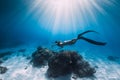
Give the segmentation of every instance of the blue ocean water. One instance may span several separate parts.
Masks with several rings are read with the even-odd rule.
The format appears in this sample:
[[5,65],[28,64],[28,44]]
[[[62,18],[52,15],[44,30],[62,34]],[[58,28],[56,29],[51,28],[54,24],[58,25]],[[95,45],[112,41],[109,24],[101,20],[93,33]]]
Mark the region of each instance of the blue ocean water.
[[[74,8],[70,7],[71,11],[69,11],[69,7],[65,8],[65,3],[64,5],[60,6],[54,8],[52,1],[56,2],[53,0],[50,1],[52,2],[48,2],[51,0],[44,0],[46,1],[38,0],[31,0],[27,1],[23,0],[18,1],[16,0],[8,0],[10,1],[4,0],[0,0],[0,50],[15,48],[22,47],[22,46],[31,47],[36,47],[40,45],[55,50],[59,50],[59,47],[50,48],[53,43],[54,45],[54,41],[59,40],[63,41],[72,39],[77,37],[78,34],[88,30],[94,30],[98,32],[99,32],[99,34],[93,33],[89,33],[84,35],[85,37],[98,41],[106,42],[107,44],[104,46],[99,46],[91,44],[83,40],[78,40],[77,43],[71,46],[66,46],[62,49],[73,50],[75,50],[79,52],[87,58],[93,58],[99,56],[107,58],[107,56],[115,56],[120,57],[120,13],[119,15],[120,9],[120,1],[118,0],[110,0],[112,1],[106,0],[107,1],[99,0],[93,0],[93,2],[90,1],[86,2],[88,1],[82,2],[86,5],[87,3],[87,6],[83,6],[75,3],[75,1],[73,5],[68,4]],[[61,1],[54,4],[60,5]],[[119,80],[120,78],[119,76],[119,78],[114,80]],[[62,9],[63,7],[64,6],[65,9]]]

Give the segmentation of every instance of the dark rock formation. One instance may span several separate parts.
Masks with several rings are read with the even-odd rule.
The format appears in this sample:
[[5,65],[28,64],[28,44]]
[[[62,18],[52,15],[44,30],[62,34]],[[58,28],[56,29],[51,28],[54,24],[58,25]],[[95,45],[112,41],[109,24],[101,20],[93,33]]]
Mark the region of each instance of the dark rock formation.
[[30,62],[33,62],[33,66],[39,67],[46,64],[48,61],[50,57],[54,55],[54,54],[55,53],[50,50],[46,48],[38,47],[36,51],[32,54],[32,61]]
[[73,73],[80,77],[87,77],[91,76],[96,72],[94,68],[91,67],[89,63],[84,60],[83,61],[83,57],[77,53],[73,51],[62,51],[64,52],[60,52],[49,59],[51,60],[48,61],[48,65],[49,67],[47,73],[48,77],[57,77],[62,76]]
[[2,62],[8,59],[10,55],[11,55],[15,52],[11,51],[7,51],[5,52],[1,52],[0,55],[0,61],[1,59],[0,64],[2,60]]
[[25,49],[22,49],[18,50],[18,52],[25,52],[27,50]]
[[48,67],[49,67],[47,71],[47,76],[50,77],[55,77],[64,76],[72,73],[79,77],[85,77],[94,76],[92,75],[96,72],[94,67],[93,69],[88,62],[84,60],[82,56],[78,53],[74,51],[64,51],[64,50],[57,52],[55,52],[46,48],[38,47],[36,51],[32,54],[32,59],[31,63],[32,62],[34,66],[41,66],[46,64],[47,63],[48,63]]
[[120,60],[120,57],[114,56],[108,56],[107,59],[111,61],[116,61]]
[[4,52],[0,53],[0,58],[2,58],[6,56],[10,55],[14,52],[10,51],[6,51],[8,52]]
[[0,60],[0,64],[4,63],[3,62],[3,60]]
[[8,69],[5,67],[0,66],[0,74],[4,74]]

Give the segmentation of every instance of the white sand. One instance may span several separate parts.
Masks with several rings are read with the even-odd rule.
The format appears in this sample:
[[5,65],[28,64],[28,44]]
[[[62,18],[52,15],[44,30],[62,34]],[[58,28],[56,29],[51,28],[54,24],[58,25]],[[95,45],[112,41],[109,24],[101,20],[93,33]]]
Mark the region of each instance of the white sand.
[[[40,68],[35,68],[31,66],[33,65],[29,64],[29,61],[31,61],[25,58],[27,57],[23,56],[22,55],[24,54],[17,52],[15,53],[20,55],[16,56],[18,55],[11,55],[13,56],[9,58],[9,59],[0,65],[4,66],[8,68],[8,71],[4,74],[1,75],[0,73],[0,79],[5,80],[75,80],[69,76],[71,75],[65,76],[67,77],[62,77],[54,79],[47,79],[45,76],[45,74],[48,68],[48,66],[47,66]],[[96,65],[99,67],[96,69],[97,71],[95,74],[95,78],[77,78],[77,80],[120,80],[120,64],[115,62],[108,61],[108,60],[104,58],[104,59],[99,58],[93,59],[92,59],[88,57],[90,56],[86,57],[86,60],[90,62],[91,64]],[[29,49],[24,53],[27,55],[32,53],[32,51],[33,53],[35,49],[30,49],[29,51]],[[24,68],[28,67],[27,68],[27,69]]]

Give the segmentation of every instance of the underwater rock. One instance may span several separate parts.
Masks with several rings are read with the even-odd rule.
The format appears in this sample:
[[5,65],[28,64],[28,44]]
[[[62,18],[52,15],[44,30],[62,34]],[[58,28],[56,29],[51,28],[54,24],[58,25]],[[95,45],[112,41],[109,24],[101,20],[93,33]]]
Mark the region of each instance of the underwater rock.
[[0,58],[2,58],[6,56],[10,55],[14,52],[10,51],[5,52],[1,53],[0,54]]
[[47,71],[48,78],[49,77],[57,77],[62,76],[73,73],[77,75],[79,77],[85,77],[94,76],[92,75],[96,72],[94,68],[92,68],[88,62],[83,59],[83,57],[76,52],[72,51],[60,51],[62,52],[57,52],[59,53],[55,55],[50,58],[48,62],[48,67],[49,67]]
[[115,56],[108,56],[107,59],[111,61],[116,61],[120,59],[119,57]]
[[4,63],[3,62],[3,60],[0,60],[0,64]]
[[31,62],[33,62],[33,66],[38,67],[39,67],[46,64],[48,61],[50,57],[54,55],[54,52],[46,48],[40,47],[38,47],[36,51],[32,54],[32,58]]
[[[8,52],[1,52],[0,55],[0,60],[1,60],[3,61],[2,62],[8,59],[10,55],[11,55],[15,52],[11,51],[6,51]],[[1,62],[1,61],[0,61],[0,62]]]
[[25,49],[22,49],[18,50],[18,52],[25,52],[27,50]]
[[40,47],[38,47],[36,51],[32,54],[32,58],[31,62],[34,64],[32,65],[36,67],[40,67],[42,66],[47,64],[45,63],[48,63],[48,67],[47,74],[48,77],[56,77],[68,75],[72,73],[76,75],[78,77],[85,77],[94,76],[92,75],[96,72],[95,68],[92,68],[88,62],[84,60],[82,56],[78,53],[74,51],[66,51],[62,50],[58,52],[55,52],[46,48]]
[[0,74],[4,74],[8,69],[5,67],[0,66]]
[[26,59],[29,60],[32,58],[29,56],[27,56]]

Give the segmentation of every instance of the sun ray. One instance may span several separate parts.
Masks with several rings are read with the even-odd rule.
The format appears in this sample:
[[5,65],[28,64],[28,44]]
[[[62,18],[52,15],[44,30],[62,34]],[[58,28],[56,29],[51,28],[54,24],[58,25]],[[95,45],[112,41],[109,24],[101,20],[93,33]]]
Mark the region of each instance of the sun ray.
[[116,1],[112,0],[35,0],[30,7],[30,12],[28,13],[34,12],[36,17],[38,17],[39,22],[43,27],[44,28],[50,31],[54,34],[61,33],[66,34],[72,32],[76,32],[77,30],[81,30],[85,28],[87,24],[89,24],[92,20],[95,23],[97,23],[96,16],[97,18],[96,12],[98,12],[104,15],[108,14],[107,13],[102,6],[103,5],[110,6],[115,4],[114,2]]

